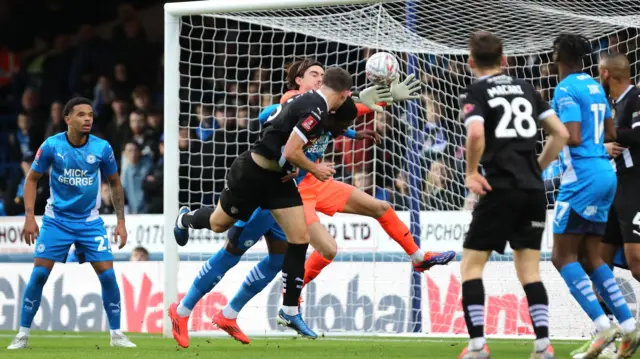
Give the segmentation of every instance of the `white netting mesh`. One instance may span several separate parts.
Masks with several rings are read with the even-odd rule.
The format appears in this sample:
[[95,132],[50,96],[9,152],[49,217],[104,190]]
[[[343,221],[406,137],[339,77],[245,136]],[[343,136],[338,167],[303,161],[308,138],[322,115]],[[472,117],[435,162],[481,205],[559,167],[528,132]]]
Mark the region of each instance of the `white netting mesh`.
[[[466,42],[471,31],[492,30],[504,39],[508,74],[531,81],[548,101],[557,82],[550,72],[550,47],[559,32],[578,32],[593,41],[594,51],[585,70],[596,76],[599,53],[610,51],[626,52],[631,63],[635,83],[639,82],[638,37],[640,14],[638,1],[577,2],[529,1],[418,1],[411,5],[401,1],[372,2],[367,4],[190,16],[182,17],[180,27],[180,133],[179,202],[192,208],[215,205],[223,187],[227,170],[236,156],[249,148],[259,135],[258,113],[265,107],[278,101],[286,89],[284,67],[297,58],[312,57],[329,66],[339,65],[353,73],[355,87],[360,91],[367,85],[364,70],[367,58],[377,50],[395,53],[405,76],[414,65],[424,84],[422,97],[415,107],[405,103],[395,104],[384,114],[372,114],[356,120],[356,129],[376,129],[384,135],[383,143],[374,147],[370,142],[339,138],[327,152],[326,159],[338,163],[336,179],[353,184],[380,199],[389,201],[408,224],[411,197],[409,183],[415,180],[420,210],[423,248],[459,248],[466,227],[458,228],[455,218],[469,216],[463,213],[447,214],[432,211],[456,211],[472,208],[474,200],[463,187],[465,128],[458,118],[457,94],[473,80],[467,65]],[[342,248],[334,270],[321,274],[316,286],[329,293],[324,297],[330,308],[334,299],[343,311],[349,310],[349,302],[364,292],[374,301],[373,309],[349,314],[362,323],[373,320],[372,326],[337,326],[334,330],[350,332],[411,332],[410,319],[417,309],[412,303],[410,268],[404,255],[381,247],[377,240],[375,245]],[[423,280],[421,305],[424,330],[452,334],[457,332],[453,324],[445,330],[433,329],[433,284],[443,279]],[[497,280],[487,285],[489,294],[503,295],[500,308],[512,306],[510,300],[521,301],[522,295],[514,273],[508,285]],[[574,336],[585,334],[588,323],[577,321],[570,325],[567,315],[582,317],[578,310],[564,308],[567,312],[557,319],[561,330],[555,335]],[[218,289],[230,298],[254,263],[242,263],[241,269],[233,269]],[[189,246],[212,244],[212,251],[224,242],[225,236],[200,232],[185,249],[185,253],[190,253]],[[496,334],[519,334],[507,328],[518,328],[529,319],[518,312],[515,318],[507,314]],[[351,232],[338,230],[341,224],[348,228],[354,220],[340,218],[323,223],[336,227],[335,234],[341,244]],[[185,291],[199,268],[195,263],[180,273],[180,292]],[[552,166],[546,173],[550,208],[558,185],[557,174]],[[261,296],[249,305],[261,316],[265,316],[266,297]],[[323,319],[340,314],[336,306],[327,314],[312,306],[309,312]],[[388,241],[372,221],[370,238]],[[562,284],[554,269],[550,265],[544,278]],[[454,305],[446,315],[461,321],[461,309]],[[445,300],[446,285],[456,285],[450,278],[441,283],[440,296]],[[205,260],[209,254],[186,254],[182,259]],[[277,290],[268,289],[272,294],[269,307],[279,305]],[[412,171],[409,160],[417,153],[419,171]],[[257,260],[266,247],[258,246],[250,260]],[[394,264],[407,271],[387,278],[386,273],[396,271]],[[433,273],[454,273],[459,279],[457,266]],[[360,285],[353,298],[354,285]],[[573,300],[565,298],[567,308]],[[455,290],[450,299],[457,301]]]

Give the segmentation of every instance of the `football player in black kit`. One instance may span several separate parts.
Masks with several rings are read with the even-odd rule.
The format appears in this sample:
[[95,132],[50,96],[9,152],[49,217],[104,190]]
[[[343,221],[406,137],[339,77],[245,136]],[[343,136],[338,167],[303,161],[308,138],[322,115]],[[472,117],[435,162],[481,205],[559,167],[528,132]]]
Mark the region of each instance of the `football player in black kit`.
[[612,101],[617,138],[615,143],[606,144],[607,151],[615,160],[615,165],[618,182],[614,203],[610,211],[605,236],[601,245],[601,254],[604,261],[611,265],[614,264],[614,257],[616,252],[620,247],[624,247],[624,256],[628,268],[636,280],[640,280],[640,187],[637,182],[640,178],[640,89],[631,84],[629,62],[625,54],[612,54],[604,57],[600,62],[600,80],[603,86],[609,89],[609,94]]
[[[483,31],[472,34],[469,41],[470,56],[469,64],[478,79],[459,95],[461,115],[467,128],[466,165],[466,185],[474,193],[482,196],[473,210],[472,219],[465,241],[461,266],[462,286],[462,303],[470,339],[469,344],[460,355],[459,359],[482,359],[491,357],[484,336],[484,305],[485,297],[482,275],[484,267],[492,252],[504,253],[507,242],[512,247],[518,277],[526,294],[536,338],[531,358],[552,359],[554,355],[549,339],[548,297],[539,272],[540,251],[543,231],[545,227],[547,201],[541,173],[557,156],[569,137],[568,131],[530,83],[502,74],[501,66],[504,62],[502,41],[495,35]],[[535,155],[539,122],[550,136],[540,156]]]
[[[321,181],[327,180],[335,173],[334,169],[322,163],[315,163],[307,158],[303,147],[329,131],[337,138],[354,122],[357,112],[355,104],[349,96],[353,80],[348,72],[339,68],[328,68],[324,74],[322,87],[291,99],[277,109],[263,125],[261,137],[253,146],[251,150],[244,153],[234,160],[227,174],[227,186],[223,191],[216,209],[204,207],[187,213],[182,208],[176,222],[175,237],[179,244],[188,241],[188,228],[200,229],[205,228],[218,233],[226,231],[238,220],[247,221],[257,207],[269,210],[286,235],[289,244],[282,267],[282,275],[284,287],[283,306],[278,315],[278,322],[292,328],[305,337],[314,339],[318,336],[305,324],[298,310],[298,301],[302,287],[306,254],[310,239],[305,219],[301,197],[291,174],[297,167],[312,174]],[[350,116],[329,116],[329,112],[339,109]]]

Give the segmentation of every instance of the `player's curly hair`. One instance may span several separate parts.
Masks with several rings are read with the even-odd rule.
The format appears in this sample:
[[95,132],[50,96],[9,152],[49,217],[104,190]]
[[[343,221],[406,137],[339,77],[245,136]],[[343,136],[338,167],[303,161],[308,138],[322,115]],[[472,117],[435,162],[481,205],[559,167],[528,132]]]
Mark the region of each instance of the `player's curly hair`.
[[73,111],[75,106],[80,105],[84,105],[84,104],[92,106],[92,102],[88,99],[83,97],[77,97],[70,99],[65,105],[63,109],[63,116],[65,117],[70,116]]
[[297,60],[289,65],[287,69],[287,85],[289,89],[294,90],[299,90],[299,86],[296,82],[296,78],[303,77],[305,73],[309,68],[313,66],[317,66],[324,67],[320,62],[314,59],[310,58],[305,58]]
[[582,35],[567,33],[562,33],[556,37],[553,44],[553,48],[556,55],[555,61],[572,67],[582,67],[582,61],[585,56],[592,52],[592,47],[588,39]]

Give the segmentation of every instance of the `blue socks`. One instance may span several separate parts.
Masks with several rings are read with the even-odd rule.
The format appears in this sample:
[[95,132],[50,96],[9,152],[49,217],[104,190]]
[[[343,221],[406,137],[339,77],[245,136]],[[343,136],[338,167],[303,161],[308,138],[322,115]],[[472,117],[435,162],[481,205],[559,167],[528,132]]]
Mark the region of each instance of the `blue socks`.
[[30,328],[34,317],[38,310],[41,300],[43,288],[47,280],[50,273],[48,269],[40,266],[35,266],[32,272],[24,293],[22,304],[20,323],[20,326],[24,328]]
[[604,264],[594,270],[591,276],[591,278],[597,290],[601,297],[605,302],[607,306],[613,313],[620,324],[633,317],[622,294],[611,269],[605,264]]
[[281,270],[284,259],[284,254],[271,254],[264,258],[251,270],[242,284],[239,290],[229,304],[228,309],[229,307],[234,311],[222,311],[229,319],[229,315],[233,318],[237,317],[237,313],[255,296],[263,290],[275,277]]
[[111,268],[97,275],[101,284],[102,290],[102,297],[103,305],[108,319],[110,330],[120,330],[121,312],[121,304],[120,293],[114,270]]
[[224,249],[221,249],[206,262],[203,265],[198,275],[186,295],[182,300],[178,308],[178,315],[183,316],[190,315],[190,312],[204,295],[212,290],[216,284],[220,281],[227,271],[236,265],[240,261],[241,257],[232,255]]
[[[598,321],[602,322],[602,318],[606,319],[605,329],[609,322],[604,313],[593,290],[590,280],[583,268],[578,262],[571,262],[563,267],[560,271],[561,276],[565,281],[572,295],[594,323]],[[602,328],[598,328],[598,330],[602,330]]]

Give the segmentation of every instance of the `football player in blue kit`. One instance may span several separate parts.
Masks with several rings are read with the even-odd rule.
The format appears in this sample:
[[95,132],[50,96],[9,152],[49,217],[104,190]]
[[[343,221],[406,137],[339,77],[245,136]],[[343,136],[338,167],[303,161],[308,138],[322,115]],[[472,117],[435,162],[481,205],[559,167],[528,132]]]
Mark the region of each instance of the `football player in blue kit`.
[[[65,262],[70,248],[74,244],[81,262],[90,262],[98,276],[102,289],[102,297],[110,328],[111,347],[137,347],[120,331],[121,311],[120,292],[113,267],[113,256],[103,220],[99,216],[98,210],[101,204],[100,185],[104,177],[110,185],[112,199],[117,218],[114,240],[120,239],[120,249],[126,244],[127,238],[124,214],[124,194],[112,148],[108,142],[90,134],[93,122],[93,111],[90,99],[72,98],[63,109],[64,118],[69,130],[50,137],[39,147],[24,186],[25,220],[23,234],[26,244],[35,244],[34,267],[24,293],[21,311],[19,332],[7,349],[27,349],[30,328],[41,301],[43,288],[56,262]],[[49,169],[51,193],[42,220],[42,229],[38,227],[34,214],[34,206],[37,182]]]
[[[639,339],[636,324],[617,284],[610,267],[602,260],[599,249],[605,231],[608,214],[614,199],[617,183],[616,176],[605,149],[604,142],[615,140],[616,134],[609,104],[605,92],[600,83],[582,71],[583,57],[591,52],[590,44],[586,38],[573,34],[561,34],[555,40],[553,46],[553,57],[557,67],[560,81],[554,92],[554,109],[569,131],[570,139],[561,154],[564,169],[554,215],[554,245],[552,253],[552,260],[576,300],[594,323],[598,332],[583,358],[597,358],[602,350],[622,335],[619,358],[628,358],[635,352]],[[599,304],[591,281],[620,324],[620,328],[612,325]],[[582,244],[584,249],[584,268],[578,260],[579,249]]]

